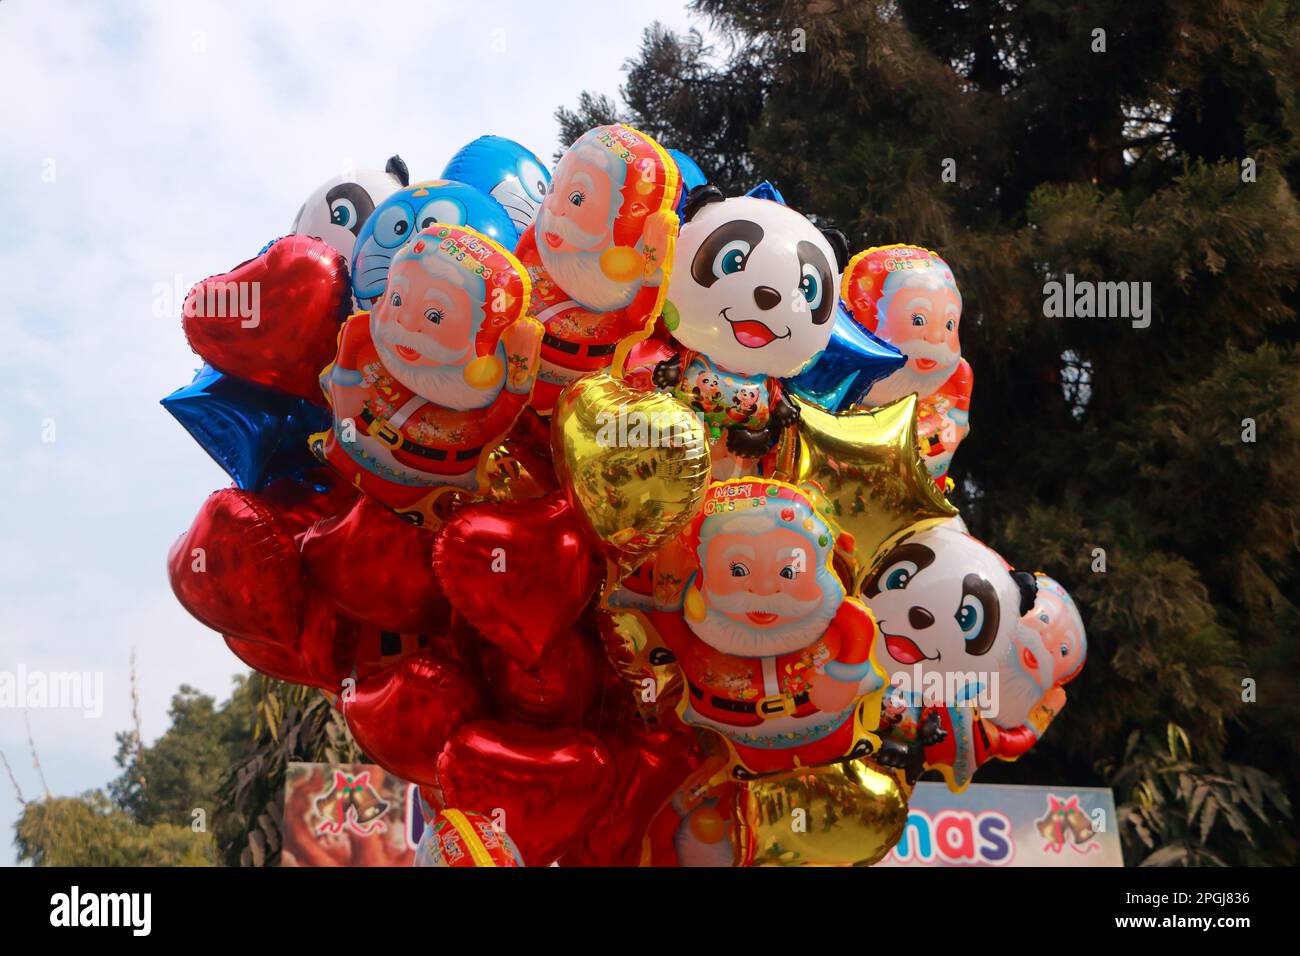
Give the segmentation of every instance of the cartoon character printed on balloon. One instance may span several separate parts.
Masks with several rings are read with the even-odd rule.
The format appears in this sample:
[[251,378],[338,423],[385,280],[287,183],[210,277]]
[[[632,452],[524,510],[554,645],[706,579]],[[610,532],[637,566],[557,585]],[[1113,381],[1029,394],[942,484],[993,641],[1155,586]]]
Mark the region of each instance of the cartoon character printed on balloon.
[[677,228],[678,172],[659,144],[631,127],[617,124],[593,128],[572,144],[560,160],[532,226],[522,236],[516,250],[534,282],[532,314],[545,325],[540,372],[531,405],[540,412],[549,414],[562,387],[587,374],[619,364],[638,339],[646,337],[662,307]]
[[332,179],[318,187],[301,206],[293,222],[291,233],[319,238],[350,260],[361,228],[376,207],[395,192],[409,184],[409,174],[405,162],[395,154],[388,161],[384,170],[357,170]]
[[699,568],[686,590],[682,612],[650,611],[648,616],[681,669],[687,686],[678,711],[683,722],[715,730],[730,745],[732,778],[740,779],[866,755],[879,743],[874,736],[885,679],[874,657],[876,626],[862,603],[847,596],[831,565],[834,534],[802,490],[784,483],[752,477],[712,483],[689,535]]
[[994,712],[1002,696],[1002,668],[1012,650],[1021,619],[1034,604],[1036,585],[1032,573],[1013,570],[1001,556],[971,536],[945,524],[905,534],[877,564],[863,584],[862,595],[878,624],[884,649],[881,661],[891,674],[882,720],[885,741],[873,759],[882,766],[905,770],[910,783],[918,777],[922,768],[938,768],[954,791],[964,788],[977,768],[994,757],[1013,759],[1022,752],[1015,737],[1005,736],[981,712]]
[[725,199],[718,188],[706,185],[691,192],[684,205],[683,224],[675,251],[668,305],[664,309],[664,322],[679,350],[653,367],[652,382],[694,408],[709,431],[715,480],[759,473],[759,464],[783,429],[797,421],[798,410],[784,395],[781,379],[794,376],[812,363],[829,342],[836,303],[836,275],[846,251],[839,233],[823,231],[795,211],[775,201],[746,197]]
[[341,332],[336,360],[321,373],[321,384],[333,408],[334,424],[330,431],[312,437],[318,455],[375,498],[418,526],[437,525],[436,499],[449,488],[478,490],[488,453],[525,408],[536,373],[542,327],[524,314],[530,298],[527,273],[512,255],[484,235],[463,227],[435,224],[395,253],[385,292],[374,311],[352,315]]
[[456,153],[443,171],[441,178],[465,183],[497,201],[506,211],[520,236],[531,225],[549,187],[551,176],[537,156],[515,141],[500,136],[486,135],[477,138]]
[[1032,747],[1063,708],[1066,701],[1064,686],[1079,674],[1086,660],[1086,632],[1078,609],[1071,597],[1057,581],[1040,572],[1034,575],[1037,589],[1034,605],[1023,617],[1004,656],[1000,670],[1000,689],[996,709],[986,715],[998,728],[1003,750],[1019,755]]
[[913,392],[918,396],[918,432],[931,476],[942,483],[957,448],[968,432],[973,373],[969,364],[961,358],[960,339],[962,297],[950,267],[939,255],[918,247],[900,244],[869,249],[853,257],[844,272],[841,291],[855,322],[906,355],[906,365],[873,384],[862,400],[868,407],[887,404]]
[[394,193],[378,205],[359,228],[351,261],[353,294],[361,308],[371,308],[383,293],[390,265],[398,251],[418,234],[437,224],[466,227],[480,232],[507,250],[512,250],[517,240],[517,231],[502,207],[480,191],[463,183],[445,180],[432,180],[411,185]]

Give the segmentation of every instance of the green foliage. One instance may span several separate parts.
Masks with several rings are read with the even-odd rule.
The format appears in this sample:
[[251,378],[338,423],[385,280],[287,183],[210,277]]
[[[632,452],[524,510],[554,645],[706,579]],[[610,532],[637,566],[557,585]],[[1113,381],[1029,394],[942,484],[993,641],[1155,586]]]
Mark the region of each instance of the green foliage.
[[[1151,862],[1294,862],[1295,842],[1265,837],[1286,804],[1262,794],[1300,794],[1300,695],[1300,489],[1300,326],[1296,317],[1300,248],[1300,11],[1278,0],[1207,0],[1201,3],[1049,0],[695,0],[726,55],[654,25],[628,66],[620,101],[585,93],[583,103],[601,102],[600,122],[618,116],[693,156],[731,194],[770,178],[795,208],[846,231],[854,248],[908,241],[939,250],[953,265],[963,291],[962,345],[976,373],[970,434],[955,459],[956,497],[970,528],[1019,567],[1042,568],[1078,597],[1088,628],[1091,657],[1051,733],[1019,763],[986,768],[980,779],[1113,784],[1126,794],[1143,784],[1122,830],[1131,856]],[[1045,317],[1044,284],[1068,274],[1080,280],[1150,282],[1154,308],[1148,329],[1123,320]],[[1184,729],[1199,757],[1161,743],[1171,722]],[[559,111],[566,143],[582,131],[578,113]],[[1246,418],[1255,420],[1256,441],[1242,441]],[[1094,569],[1095,548],[1105,550],[1105,574]],[[940,176],[951,159],[957,180]]]
[[92,791],[80,797],[53,797],[26,803],[15,827],[15,843],[18,861],[40,866],[208,866],[217,864],[217,851],[210,834],[171,824],[142,825],[121,809],[101,791]]

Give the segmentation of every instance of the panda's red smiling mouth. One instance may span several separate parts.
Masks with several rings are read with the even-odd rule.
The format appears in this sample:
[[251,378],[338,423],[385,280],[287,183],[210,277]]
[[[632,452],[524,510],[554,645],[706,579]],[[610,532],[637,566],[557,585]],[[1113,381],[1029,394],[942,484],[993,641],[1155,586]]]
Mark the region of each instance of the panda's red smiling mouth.
[[788,328],[784,335],[778,336],[765,324],[757,320],[745,320],[737,321],[730,319],[727,313],[729,309],[725,308],[720,313],[721,317],[729,323],[735,339],[743,346],[753,349],[761,348],[778,339],[791,337]]
[[940,655],[927,656],[913,640],[901,636],[888,634],[881,630],[885,637],[886,650],[893,659],[902,664],[914,664],[924,660],[937,660]]

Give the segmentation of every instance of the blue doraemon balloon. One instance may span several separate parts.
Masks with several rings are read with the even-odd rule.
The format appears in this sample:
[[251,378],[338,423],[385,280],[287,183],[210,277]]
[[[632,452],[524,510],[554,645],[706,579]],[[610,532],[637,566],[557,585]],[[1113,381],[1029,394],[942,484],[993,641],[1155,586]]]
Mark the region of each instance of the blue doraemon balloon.
[[351,264],[353,294],[362,308],[367,308],[382,294],[392,258],[412,236],[436,223],[469,227],[482,233],[509,250],[513,250],[518,240],[518,232],[506,212],[498,203],[476,188],[459,181],[433,180],[414,184],[396,192],[377,206],[365,222],[357,236]]
[[679,172],[682,184],[682,191],[677,210],[680,216],[688,193],[694,188],[708,182],[707,176],[693,159],[681,151],[674,149],[668,149],[667,152],[677,167]]
[[444,178],[468,184],[495,199],[506,211],[520,235],[529,227],[550,183],[550,174],[537,156],[517,142],[496,135],[485,135],[476,139],[459,150],[448,163],[442,174]]

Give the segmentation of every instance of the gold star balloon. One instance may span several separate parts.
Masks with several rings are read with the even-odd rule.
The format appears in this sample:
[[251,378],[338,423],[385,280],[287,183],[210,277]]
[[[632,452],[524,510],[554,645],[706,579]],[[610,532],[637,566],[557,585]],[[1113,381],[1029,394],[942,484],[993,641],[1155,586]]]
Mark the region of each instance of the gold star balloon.
[[917,444],[917,396],[910,395],[887,405],[835,415],[791,395],[801,414],[797,429],[787,429],[778,447],[775,476],[802,486],[814,496],[819,511],[847,534],[836,547],[851,580],[851,593],[857,593],[871,566],[906,529],[940,523],[958,514],[930,477]]

